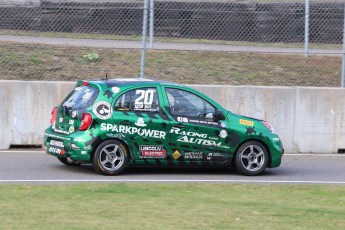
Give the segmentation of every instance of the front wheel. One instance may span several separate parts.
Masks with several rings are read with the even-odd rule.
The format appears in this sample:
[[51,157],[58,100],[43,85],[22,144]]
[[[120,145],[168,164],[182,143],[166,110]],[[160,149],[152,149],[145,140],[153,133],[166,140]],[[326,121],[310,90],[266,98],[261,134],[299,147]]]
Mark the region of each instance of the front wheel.
[[92,164],[94,169],[99,173],[105,175],[117,175],[121,173],[127,165],[128,159],[128,152],[126,146],[122,143],[116,140],[107,140],[102,143],[98,146],[92,159]]
[[259,142],[255,141],[249,141],[242,144],[236,153],[235,162],[235,167],[238,172],[245,175],[254,176],[261,174],[265,169],[268,163],[268,156],[269,158],[268,152],[265,146]]

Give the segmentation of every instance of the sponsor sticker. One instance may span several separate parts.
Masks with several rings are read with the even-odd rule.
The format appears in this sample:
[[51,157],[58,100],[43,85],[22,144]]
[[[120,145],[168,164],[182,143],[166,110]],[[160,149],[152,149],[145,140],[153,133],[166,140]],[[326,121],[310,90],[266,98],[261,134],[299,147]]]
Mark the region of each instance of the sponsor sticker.
[[202,160],[203,158],[203,153],[201,152],[185,152],[184,158],[190,160]]
[[183,122],[188,123],[188,118],[186,117],[177,117],[177,121],[179,122]]
[[88,99],[92,96],[92,92],[88,92],[90,91],[89,90],[85,91],[85,93],[82,98],[84,99]]
[[217,122],[202,120],[189,119],[189,121],[190,123],[194,123],[208,125],[218,126],[219,124]]
[[73,133],[75,130],[74,126],[70,126],[69,131],[68,129],[69,133]]
[[75,118],[77,114],[77,110],[76,112],[75,110],[71,112],[73,113],[71,114],[72,118]]
[[225,159],[225,155],[220,153],[208,153],[207,158],[207,160],[216,161],[223,161]]
[[112,115],[112,110],[111,106],[108,102],[104,101],[99,101],[93,106],[93,110],[92,110],[95,115],[99,118],[104,120],[109,119]]
[[52,140],[50,140],[49,144],[52,146],[63,148],[64,148],[64,145],[62,141]]
[[113,94],[114,93],[116,94],[120,92],[120,88],[116,87],[112,87]]
[[80,149],[76,144],[72,143],[71,145],[70,143],[70,148],[75,150],[79,150]]
[[54,147],[49,147],[48,151],[51,153],[58,154],[63,156],[64,154],[64,150]]
[[240,124],[244,125],[253,126],[254,126],[254,122],[252,121],[241,119],[240,120]]
[[172,154],[172,157],[176,160],[181,157],[181,153],[177,150]]
[[134,124],[137,126],[141,127],[145,127],[146,125],[143,118],[139,117],[136,123]]
[[141,154],[141,158],[148,158],[155,159],[166,158],[167,154],[166,155],[166,151],[163,146],[158,146],[146,145],[142,145],[144,146],[139,146],[139,150]]
[[228,135],[226,131],[227,130],[221,130],[219,136],[222,138],[226,138]]

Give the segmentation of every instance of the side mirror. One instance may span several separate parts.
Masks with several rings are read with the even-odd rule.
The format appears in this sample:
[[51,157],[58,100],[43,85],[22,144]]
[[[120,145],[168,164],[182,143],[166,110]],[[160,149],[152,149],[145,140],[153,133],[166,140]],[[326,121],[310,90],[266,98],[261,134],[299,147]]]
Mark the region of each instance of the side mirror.
[[225,117],[222,111],[218,110],[216,110],[214,116],[214,121],[216,122],[220,120],[224,120],[225,118]]

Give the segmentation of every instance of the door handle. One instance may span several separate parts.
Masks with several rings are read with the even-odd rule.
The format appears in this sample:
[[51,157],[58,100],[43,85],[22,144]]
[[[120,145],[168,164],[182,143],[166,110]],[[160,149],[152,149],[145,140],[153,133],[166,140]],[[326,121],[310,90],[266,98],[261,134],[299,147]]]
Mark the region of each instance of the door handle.
[[126,120],[122,121],[119,123],[122,125],[131,125],[132,123],[130,121]]
[[186,128],[184,127],[186,126],[180,123],[177,124],[172,127],[182,128]]

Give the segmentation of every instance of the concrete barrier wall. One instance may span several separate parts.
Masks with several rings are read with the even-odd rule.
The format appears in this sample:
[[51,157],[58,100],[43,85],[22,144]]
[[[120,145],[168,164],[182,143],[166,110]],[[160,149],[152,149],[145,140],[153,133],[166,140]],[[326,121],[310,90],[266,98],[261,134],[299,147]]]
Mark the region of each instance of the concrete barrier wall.
[[[345,149],[345,99],[345,90],[338,88],[314,88],[292,87],[263,87],[241,86],[213,86],[191,85],[195,88],[208,95],[233,112],[244,115],[268,120],[274,125],[284,144],[286,152],[295,153],[335,153],[340,149]],[[53,107],[61,102],[74,86],[76,82],[38,82],[16,81],[0,81],[0,96],[1,100],[0,121],[0,149],[7,149],[11,145],[42,145],[44,129],[49,126],[50,114]]]

